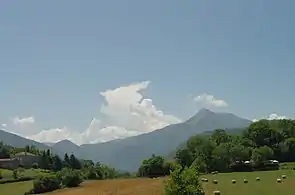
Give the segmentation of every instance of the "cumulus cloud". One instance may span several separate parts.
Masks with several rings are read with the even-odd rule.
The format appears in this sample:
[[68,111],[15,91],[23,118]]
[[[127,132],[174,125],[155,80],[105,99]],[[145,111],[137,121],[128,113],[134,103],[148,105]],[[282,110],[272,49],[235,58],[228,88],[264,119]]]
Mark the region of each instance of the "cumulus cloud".
[[[275,120],[288,119],[288,117],[287,116],[283,116],[273,113],[267,116],[262,118],[262,119],[271,120]],[[253,122],[255,122],[261,119],[253,119]]]
[[194,101],[203,106],[207,106],[220,107],[224,107],[228,106],[228,103],[224,100],[218,99],[214,97],[215,96],[208,94],[204,93],[194,98]]
[[19,126],[25,126],[30,125],[35,123],[35,120],[33,116],[29,116],[31,117],[22,117],[24,118],[17,117],[13,118],[13,124]]
[[150,132],[164,127],[168,125],[181,122],[180,119],[172,115],[166,114],[155,106],[152,99],[144,98],[141,92],[147,88],[150,82],[148,81],[137,83],[135,83],[113,89],[109,89],[100,93],[105,101],[102,105],[100,111],[105,117],[103,122],[96,118],[93,118],[84,132],[75,132],[66,128],[56,128],[42,131],[39,133],[28,137],[28,138],[44,142],[56,142],[64,139],[68,139],[78,144],[87,143],[104,142],[116,139],[124,138]]

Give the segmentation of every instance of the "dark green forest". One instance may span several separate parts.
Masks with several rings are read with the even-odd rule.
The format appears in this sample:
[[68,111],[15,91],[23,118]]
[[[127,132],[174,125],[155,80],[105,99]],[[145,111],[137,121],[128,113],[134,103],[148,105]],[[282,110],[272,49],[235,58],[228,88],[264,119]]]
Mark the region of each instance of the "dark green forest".
[[[233,132],[229,133],[222,129],[216,129],[210,134],[192,136],[186,143],[177,149],[173,162],[179,164],[183,167],[196,167],[201,173],[210,173],[214,171],[224,172],[239,171],[250,171],[263,170],[278,169],[278,163],[274,163],[269,160],[276,160],[280,162],[290,162],[295,161],[295,120],[261,120],[251,124],[248,128],[238,134]],[[172,162],[165,162],[163,157],[154,155],[149,159],[143,161],[142,165],[139,169],[139,175],[142,176],[150,175],[152,177],[155,175],[159,176],[167,174],[167,169],[171,168]],[[246,165],[245,161],[250,161]]]

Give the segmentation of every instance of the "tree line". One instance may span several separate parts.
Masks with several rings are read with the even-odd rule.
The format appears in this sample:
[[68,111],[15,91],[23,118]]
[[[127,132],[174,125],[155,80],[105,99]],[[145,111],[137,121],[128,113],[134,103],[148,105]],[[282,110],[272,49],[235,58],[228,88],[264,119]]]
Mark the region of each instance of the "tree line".
[[295,161],[295,120],[261,120],[253,123],[240,134],[232,134],[223,129],[217,129],[213,131],[211,135],[195,135],[188,139],[185,145],[177,149],[173,162],[165,162],[164,157],[154,155],[149,159],[144,160],[138,171],[139,176],[153,176],[155,172],[159,175],[167,175],[167,169],[171,170],[171,166],[167,168],[167,164],[176,163],[184,167],[195,167],[201,172],[206,173],[210,173],[214,171],[224,172],[239,171],[249,171],[273,169],[278,169],[278,163],[274,163],[270,160],[276,160],[280,162],[291,162]]

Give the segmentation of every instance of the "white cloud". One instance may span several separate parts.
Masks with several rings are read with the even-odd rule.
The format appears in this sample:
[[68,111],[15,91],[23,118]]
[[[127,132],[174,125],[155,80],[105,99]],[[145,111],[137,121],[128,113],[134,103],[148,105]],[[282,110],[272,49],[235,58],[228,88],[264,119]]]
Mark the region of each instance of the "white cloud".
[[224,107],[228,106],[228,104],[225,100],[217,99],[212,95],[204,93],[194,98],[194,101],[202,105],[203,106],[209,106],[220,107]]
[[22,117],[24,118],[17,117],[13,118],[13,124],[19,126],[25,126],[30,125],[35,123],[35,120],[33,116],[29,116],[31,117]]
[[0,125],[3,127],[4,128],[8,127],[7,126],[7,124],[4,123]]
[[[288,117],[279,115],[274,113],[271,114],[266,117],[261,118],[263,119],[270,120],[277,120],[284,119],[288,119]],[[255,122],[261,119],[254,119],[251,121]]]
[[141,92],[149,86],[149,81],[142,82],[107,90],[105,92],[101,92],[102,97],[105,99],[105,103],[101,107],[101,113],[106,117],[102,122],[96,118],[93,118],[86,130],[81,133],[72,131],[65,127],[46,130],[42,131],[39,133],[28,137],[28,138],[44,142],[56,142],[64,139],[68,139],[78,144],[87,143],[101,142],[133,136],[159,129],[171,124],[179,123],[182,120],[172,115],[167,115],[161,110],[157,109],[152,100],[144,98]]

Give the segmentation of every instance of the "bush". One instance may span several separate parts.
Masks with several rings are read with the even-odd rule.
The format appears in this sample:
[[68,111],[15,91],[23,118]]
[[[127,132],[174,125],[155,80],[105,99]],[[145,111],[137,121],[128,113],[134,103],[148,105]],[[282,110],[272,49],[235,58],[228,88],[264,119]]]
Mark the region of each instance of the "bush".
[[[285,179],[286,179],[286,175],[282,175],[282,178]],[[0,176],[1,178],[1,173]]]
[[164,194],[167,195],[176,195],[174,194],[181,195],[192,195],[190,194],[199,195],[203,195],[204,193],[202,188],[199,182],[199,175],[196,168],[189,168],[187,167],[183,168],[179,165],[174,169],[176,170],[172,171],[168,179],[165,183]]
[[213,194],[216,195],[220,195],[221,194],[220,191],[214,191]]
[[236,180],[232,180],[232,183],[235,184],[236,182]]
[[12,183],[24,181],[29,181],[35,179],[32,177],[22,177],[15,179],[2,180],[1,179],[0,184]]
[[57,176],[61,182],[61,185],[64,187],[76,187],[80,185],[83,181],[81,174],[81,172],[77,170],[72,170],[67,168],[63,168],[57,175]]
[[213,184],[218,184],[218,180],[213,180],[213,182],[212,180]]
[[260,181],[260,178],[258,177],[256,177],[256,181]]
[[281,183],[281,179],[278,178],[277,181],[277,183]]
[[248,183],[248,180],[246,179],[244,179],[244,183]]
[[3,179],[2,172],[0,170],[0,179]]
[[19,175],[18,170],[16,169],[14,170],[13,171],[13,177],[14,179],[18,179]]
[[54,175],[50,175],[52,176],[42,176],[34,180],[33,185],[33,189],[29,192],[27,193],[39,194],[53,191],[60,188],[60,182],[58,178]]
[[32,168],[36,169],[40,168],[39,167],[38,163],[33,163],[32,166]]

